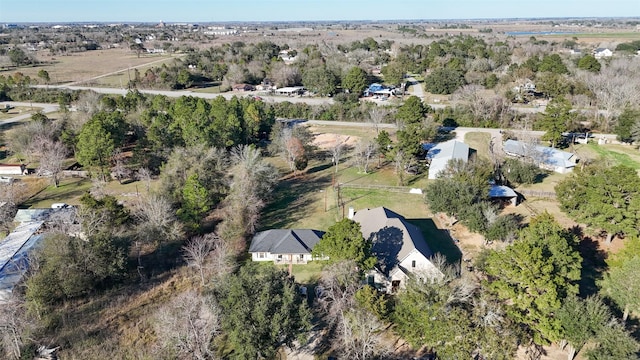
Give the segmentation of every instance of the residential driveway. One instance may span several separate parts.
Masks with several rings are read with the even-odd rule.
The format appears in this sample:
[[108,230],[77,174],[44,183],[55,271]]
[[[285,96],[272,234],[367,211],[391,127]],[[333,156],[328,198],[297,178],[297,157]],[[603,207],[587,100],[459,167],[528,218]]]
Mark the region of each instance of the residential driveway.
[[413,95],[424,101],[424,93],[422,85],[416,79],[412,77],[405,78],[411,87],[409,92],[411,96],[412,95]]

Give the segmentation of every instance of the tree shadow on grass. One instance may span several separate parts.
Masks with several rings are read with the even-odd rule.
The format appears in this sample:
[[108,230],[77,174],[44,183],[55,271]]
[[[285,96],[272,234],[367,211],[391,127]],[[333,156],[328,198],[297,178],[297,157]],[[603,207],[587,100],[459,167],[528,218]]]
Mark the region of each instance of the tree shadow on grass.
[[83,178],[79,180],[61,184],[57,189],[52,185],[50,185],[41,190],[21,204],[20,204],[19,208],[26,209],[31,207],[40,202],[45,201],[63,202],[68,201],[68,199],[80,197],[89,190],[89,185],[88,187]]
[[449,234],[447,230],[437,228],[436,225],[432,219],[428,218],[429,219],[406,219],[411,223],[418,227],[422,232],[426,242],[433,253],[440,253],[446,257],[447,261],[451,264],[460,264],[462,257],[462,253]]
[[589,296],[597,294],[599,290],[597,284],[603,277],[608,268],[606,261],[606,253],[598,246],[598,242],[590,237],[584,235],[582,228],[575,226],[569,230],[580,239],[578,250],[582,258],[581,269],[581,278],[579,284],[579,293],[581,297],[585,298]]

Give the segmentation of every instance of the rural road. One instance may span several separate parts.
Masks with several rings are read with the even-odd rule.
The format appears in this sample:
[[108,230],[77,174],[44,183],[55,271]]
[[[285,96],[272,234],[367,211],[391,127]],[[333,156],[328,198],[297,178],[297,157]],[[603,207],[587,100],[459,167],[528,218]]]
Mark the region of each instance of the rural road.
[[[40,103],[20,102],[7,101],[3,102],[0,102],[0,108],[4,108],[6,104],[12,107],[22,107],[41,108],[40,112],[44,114],[54,112],[58,110],[59,106],[58,104]],[[15,116],[6,120],[0,120],[0,126],[16,122],[30,118],[32,116],[32,112],[29,112]]]
[[[208,99],[213,99],[219,96],[229,99],[233,97],[253,96],[251,92],[244,93],[240,92],[218,93],[208,93],[186,90],[158,90],[138,89],[138,91],[145,94],[162,95],[174,98],[184,96],[189,96]],[[304,103],[311,105],[329,105],[335,103],[332,98],[291,97],[285,96],[272,96],[258,95],[266,102],[281,102]],[[126,95],[128,89],[81,86],[66,84],[68,85],[58,85],[54,86],[36,85],[33,87],[42,88],[51,88],[75,90],[90,90],[97,93],[106,94]],[[535,108],[531,107],[512,106],[513,110],[520,113],[535,113],[545,111],[545,106]],[[424,93],[420,84],[413,78],[408,78],[411,82],[416,81],[412,89],[411,94],[423,99]],[[443,109],[449,105],[443,104],[434,104],[427,104],[434,109]]]
[[[189,96],[207,99],[213,99],[221,96],[228,100],[233,97],[254,96],[250,93],[235,92],[227,93],[205,93],[186,90],[178,90],[174,91],[166,90],[156,90],[138,89],[139,92],[144,94],[159,95],[175,98],[183,96]],[[332,104],[334,99],[328,98],[289,97],[287,96],[268,96],[258,95],[266,102],[283,102],[287,101],[293,103],[305,103],[311,105],[317,105]],[[79,86],[69,85],[61,85],[53,86],[49,85],[48,88],[66,89],[73,90],[90,90],[97,93],[106,94],[127,95],[128,89]],[[34,87],[44,87],[39,84]]]

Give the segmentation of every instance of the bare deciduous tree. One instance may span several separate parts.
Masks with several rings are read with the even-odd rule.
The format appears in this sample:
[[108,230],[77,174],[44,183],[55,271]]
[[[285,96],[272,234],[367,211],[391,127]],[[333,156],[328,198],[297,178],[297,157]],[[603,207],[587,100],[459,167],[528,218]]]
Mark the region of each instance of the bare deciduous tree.
[[366,174],[368,171],[369,165],[373,157],[376,153],[378,148],[378,144],[376,142],[369,139],[370,140],[362,140],[358,142],[355,146],[353,154],[354,158],[354,162],[361,172]]
[[180,358],[203,359],[214,359],[215,355],[210,346],[213,339],[221,332],[220,311],[218,307],[213,301],[194,291],[189,291],[179,295],[159,310],[156,317],[155,329],[162,348],[171,350]]
[[384,123],[388,115],[390,115],[390,111],[386,108],[377,106],[369,110],[369,116],[368,120],[373,126],[376,131],[376,134],[379,134],[379,130],[380,124]]
[[205,285],[207,276],[212,276],[218,278],[232,271],[234,267],[231,257],[231,250],[226,242],[213,232],[205,235],[192,238],[183,248],[183,255],[189,266],[193,267],[198,271],[201,281],[201,285]]
[[382,334],[386,327],[375,315],[365,310],[357,307],[347,313],[345,318],[342,322],[338,329],[338,337],[341,343],[344,354],[347,358],[357,360],[365,360],[375,358],[379,358],[391,354],[393,349],[389,344],[385,343]]
[[261,211],[279,176],[277,169],[263,159],[258,149],[248,146],[240,146],[232,150],[231,156],[233,165],[231,169],[231,182],[228,195],[223,202],[225,218],[218,228],[219,234],[228,241],[232,242],[235,251],[243,251],[246,244],[243,237],[254,232],[259,220]]
[[111,174],[117,179],[120,184],[122,184],[122,180],[131,177],[131,171],[126,165],[126,160],[120,149],[118,149],[113,153],[113,158],[115,162],[113,167],[111,169]]
[[145,185],[146,192],[149,194],[152,177],[151,171],[147,168],[142,167],[144,168],[137,169],[139,170],[136,173],[136,179],[139,181],[144,181]]
[[5,359],[19,359],[23,355],[21,350],[29,337],[30,332],[34,329],[34,324],[29,319],[23,302],[13,294],[9,299],[5,300],[0,308],[0,341],[2,341],[2,352]]
[[349,138],[343,139],[337,134],[336,133],[333,146],[331,147],[332,161],[335,166],[335,170],[336,174],[338,171],[338,166],[344,150],[345,150],[346,146],[346,142]]
[[40,138],[40,163],[37,171],[38,175],[51,176],[55,187],[59,186],[60,175],[64,169],[64,162],[66,159],[68,154],[68,150],[64,144],[58,141],[55,141],[48,138]]

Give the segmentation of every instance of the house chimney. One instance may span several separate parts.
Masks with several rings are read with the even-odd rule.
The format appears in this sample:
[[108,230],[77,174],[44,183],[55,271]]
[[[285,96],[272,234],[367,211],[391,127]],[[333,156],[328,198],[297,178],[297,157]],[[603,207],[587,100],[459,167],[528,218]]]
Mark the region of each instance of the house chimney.
[[351,220],[353,220],[354,214],[355,216],[355,211],[353,207],[349,207],[348,212],[348,218]]

